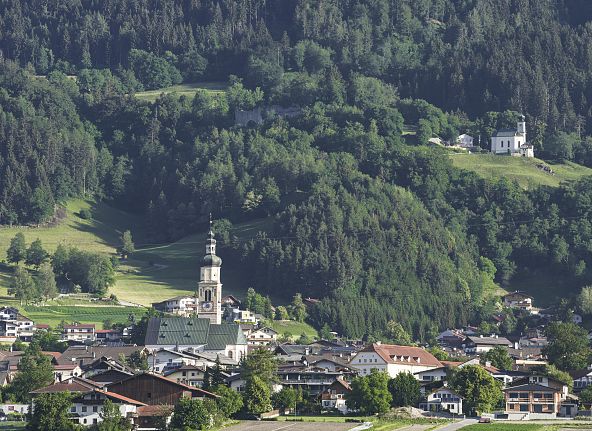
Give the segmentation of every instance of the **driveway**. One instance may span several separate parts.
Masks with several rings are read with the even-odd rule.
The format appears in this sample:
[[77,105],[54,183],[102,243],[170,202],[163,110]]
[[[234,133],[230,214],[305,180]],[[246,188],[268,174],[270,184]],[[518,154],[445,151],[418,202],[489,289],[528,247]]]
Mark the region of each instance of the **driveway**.
[[465,419],[460,421],[452,423],[440,428],[437,428],[437,431],[456,431],[470,425],[478,423],[478,419]]
[[344,423],[322,422],[299,422],[277,421],[244,421],[240,423],[224,429],[224,431],[348,431],[360,425],[359,423]]

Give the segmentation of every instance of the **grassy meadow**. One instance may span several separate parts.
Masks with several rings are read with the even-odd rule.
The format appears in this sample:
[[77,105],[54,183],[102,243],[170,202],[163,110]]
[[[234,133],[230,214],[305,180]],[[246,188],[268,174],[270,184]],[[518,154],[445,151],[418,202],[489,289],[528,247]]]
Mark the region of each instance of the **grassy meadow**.
[[[511,180],[517,181],[523,189],[531,189],[541,185],[556,187],[562,182],[577,180],[584,176],[592,175],[592,169],[570,162],[560,163],[544,162],[539,159],[518,157],[500,156],[489,154],[473,154],[451,153],[450,157],[454,165],[459,168],[472,171],[487,179],[497,179],[503,176]],[[554,176],[536,167],[541,163],[548,165],[556,172]]]
[[227,83],[223,82],[199,82],[197,83],[191,83],[176,85],[155,90],[144,91],[135,93],[135,97],[141,100],[153,102],[162,94],[173,94],[179,97],[184,96],[191,98],[195,95],[197,91],[206,91],[213,94],[221,94],[227,89]]
[[287,320],[280,321],[272,321],[271,328],[277,332],[282,335],[286,333],[292,334],[293,338],[297,338],[301,335],[304,334],[311,338],[317,337],[318,333],[315,329],[306,323],[299,322]]
[[[13,267],[0,262],[0,304],[18,306],[25,315],[38,322],[55,326],[63,320],[67,322],[100,323],[107,319],[117,322],[126,322],[130,314],[138,316],[144,313],[146,306],[173,296],[193,293],[197,285],[201,260],[205,253],[205,232],[189,236],[173,243],[157,245],[146,245],[145,231],[140,218],[111,207],[103,202],[96,203],[79,199],[68,202],[63,218],[49,226],[35,227],[0,227],[0,261],[6,260],[5,252],[16,232],[24,232],[27,245],[37,238],[41,239],[44,247],[52,253],[60,242],[83,249],[115,255],[123,231],[131,229],[137,250],[129,259],[118,266],[115,285],[109,289],[109,293],[116,295],[119,300],[132,303],[140,307],[125,307],[112,304],[102,305],[97,302],[58,299],[42,306],[22,306],[7,292]],[[230,260],[223,263],[222,278],[224,293],[243,297],[247,287]],[[232,233],[244,242],[261,231],[269,230],[271,219],[266,218],[236,225]],[[318,334],[312,327],[304,323],[287,321],[274,323],[274,327],[281,333],[289,332],[296,337],[304,333],[312,337]],[[87,221],[78,215],[82,209],[90,209],[93,217]],[[272,297],[273,302],[284,303],[286,298]],[[224,248],[217,253],[224,259]]]

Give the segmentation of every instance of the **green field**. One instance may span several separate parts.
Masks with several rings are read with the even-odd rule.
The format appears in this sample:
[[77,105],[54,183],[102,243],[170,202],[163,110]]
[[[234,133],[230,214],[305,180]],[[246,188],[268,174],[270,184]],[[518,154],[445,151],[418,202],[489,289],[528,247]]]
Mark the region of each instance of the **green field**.
[[[138,249],[129,260],[120,264],[117,270],[115,285],[108,292],[114,294],[121,300],[145,306],[170,297],[194,292],[199,276],[199,267],[205,251],[205,233],[192,235],[170,244],[145,246],[145,233],[140,218],[113,208],[106,204],[75,199],[66,206],[64,217],[51,226],[0,228],[0,260],[5,260],[5,251],[14,235],[20,231],[24,233],[28,245],[37,238],[41,239],[44,247],[51,252],[62,242],[82,249],[115,254],[121,233],[127,229],[131,230]],[[130,313],[143,314],[144,308],[104,306],[80,301],[74,305],[60,300],[46,306],[24,307],[23,312],[33,320],[54,325],[63,320],[87,323],[99,323],[106,319],[117,321],[126,321]],[[233,262],[225,261],[222,272],[225,294],[234,294],[242,297],[247,288],[239,273],[233,267]],[[256,235],[258,231],[268,229],[271,219],[259,219],[235,226],[232,233],[243,241]],[[14,298],[7,295],[12,269],[9,265],[0,264],[0,302],[4,305],[21,306]],[[298,335],[304,332],[312,336],[316,332],[307,325],[297,324],[286,329]],[[84,220],[78,216],[81,209],[92,209],[92,220]],[[224,248],[217,253],[224,259]]]
[[[497,179],[503,177],[517,181],[524,189],[531,189],[537,186],[542,185],[557,187],[561,182],[577,180],[584,176],[592,175],[592,169],[571,162],[561,163],[544,162],[540,159],[503,156],[498,156],[490,154],[473,154],[451,153],[451,159],[455,167],[472,171],[487,179]],[[541,163],[548,165],[556,172],[554,176],[536,167]]]
[[221,94],[227,89],[227,84],[223,82],[199,82],[197,83],[182,84],[159,89],[139,92],[135,94],[138,99],[151,102],[155,101],[161,94],[176,94],[178,97],[185,96],[192,99],[197,91],[204,90],[212,94]]
[[98,329],[102,329],[101,323],[105,320],[109,319],[115,323],[123,323],[129,321],[130,314],[134,315],[137,320],[147,311],[143,308],[135,307],[101,306],[94,306],[78,305],[76,306],[26,306],[22,307],[22,312],[28,317],[37,322],[47,324],[54,328],[62,321],[69,323],[76,321],[83,323],[96,323]]
[[293,321],[273,321],[271,325],[272,329],[276,331],[281,335],[288,333],[292,334],[293,337],[296,338],[305,333],[310,338],[318,337],[318,332],[311,326],[306,323],[304,323]]

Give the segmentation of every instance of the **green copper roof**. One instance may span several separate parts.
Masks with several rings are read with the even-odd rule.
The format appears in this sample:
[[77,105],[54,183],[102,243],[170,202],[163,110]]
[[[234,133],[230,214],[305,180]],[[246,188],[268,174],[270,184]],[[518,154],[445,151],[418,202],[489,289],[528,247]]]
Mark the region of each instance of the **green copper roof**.
[[207,350],[223,350],[227,345],[248,344],[238,324],[211,324],[209,319],[176,317],[177,318],[151,318],[148,323],[147,331],[145,341],[145,345],[189,345],[196,346],[205,345]]

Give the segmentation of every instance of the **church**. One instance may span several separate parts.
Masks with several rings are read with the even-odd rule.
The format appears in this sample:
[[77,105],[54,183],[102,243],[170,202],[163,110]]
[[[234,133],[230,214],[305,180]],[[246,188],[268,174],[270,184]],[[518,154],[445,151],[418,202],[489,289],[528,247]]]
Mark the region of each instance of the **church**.
[[506,155],[526,157],[534,157],[534,150],[533,146],[527,144],[526,135],[526,124],[525,117],[521,114],[516,129],[502,129],[495,131],[491,139],[491,153],[499,155]]
[[166,349],[196,353],[206,352],[224,355],[232,359],[239,360],[247,354],[247,341],[238,323],[222,323],[222,294],[221,271],[222,259],[216,255],[216,243],[210,222],[210,228],[206,241],[206,253],[203,259],[195,299],[195,304],[197,311],[197,317],[154,317],[149,320],[146,333],[145,346],[150,350]]

